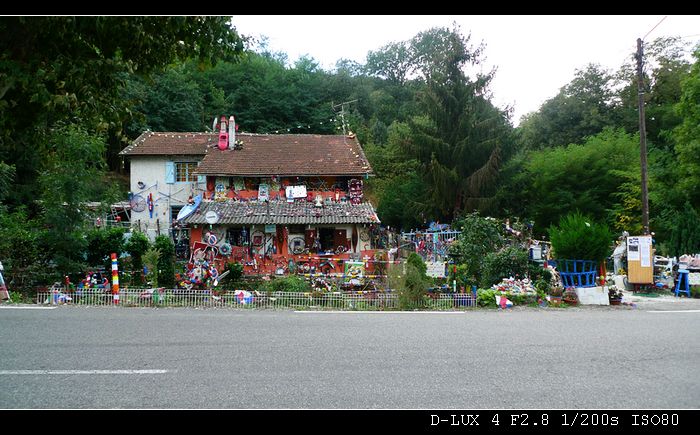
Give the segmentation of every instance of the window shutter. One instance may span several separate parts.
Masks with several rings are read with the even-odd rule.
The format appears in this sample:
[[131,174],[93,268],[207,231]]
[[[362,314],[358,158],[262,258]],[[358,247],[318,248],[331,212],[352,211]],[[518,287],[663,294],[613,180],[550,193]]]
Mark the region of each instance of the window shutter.
[[166,163],[166,167],[165,182],[169,184],[173,184],[175,181],[175,166],[174,162],[168,161]]

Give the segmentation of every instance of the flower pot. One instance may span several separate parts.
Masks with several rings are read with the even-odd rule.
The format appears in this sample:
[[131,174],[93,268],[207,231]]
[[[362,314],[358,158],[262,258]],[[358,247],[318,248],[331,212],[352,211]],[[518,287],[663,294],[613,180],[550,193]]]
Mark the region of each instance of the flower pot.
[[609,299],[610,305],[621,305],[622,300],[617,298],[613,299],[611,299],[613,298]]

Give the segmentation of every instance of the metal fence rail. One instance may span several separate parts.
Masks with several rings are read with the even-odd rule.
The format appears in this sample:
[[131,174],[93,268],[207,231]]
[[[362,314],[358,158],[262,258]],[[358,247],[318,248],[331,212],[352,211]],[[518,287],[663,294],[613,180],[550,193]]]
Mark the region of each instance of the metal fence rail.
[[[304,293],[276,292],[268,293],[241,291],[230,291],[220,295],[216,295],[207,290],[165,289],[129,289],[120,291],[118,306],[129,307],[224,307],[242,309],[299,309],[314,310],[318,309],[337,310],[399,310],[399,299],[396,293],[374,292],[355,293],[347,292],[318,292]],[[105,306],[114,305],[113,294],[100,290],[65,293],[56,291],[38,292],[37,299],[38,304],[100,305]],[[437,310],[446,310],[463,309],[476,306],[476,299],[471,293],[465,294],[444,293],[426,296],[420,304],[422,309]]]

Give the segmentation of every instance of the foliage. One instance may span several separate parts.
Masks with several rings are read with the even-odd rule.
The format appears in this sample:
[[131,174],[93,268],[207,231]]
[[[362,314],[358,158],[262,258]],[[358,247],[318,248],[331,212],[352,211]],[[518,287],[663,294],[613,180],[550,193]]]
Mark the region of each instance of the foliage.
[[95,188],[104,168],[103,157],[105,143],[103,138],[92,134],[80,126],[74,125],[63,125],[54,130],[48,138],[48,151],[45,167],[39,178],[44,222],[47,228],[46,241],[50,254],[61,276],[83,268],[83,257],[87,244],[83,232],[88,221],[90,211],[87,206],[87,202],[94,199]]
[[[28,203],[39,195],[39,187],[35,181],[50,150],[45,147],[45,132],[54,129],[59,122],[79,125],[101,133],[110,132],[114,137],[107,155],[114,168],[119,164],[117,154],[123,146],[120,141],[121,125],[130,115],[131,102],[121,96],[120,91],[129,74],[147,74],[176,60],[195,56],[202,65],[231,56],[242,50],[243,41],[229,24],[229,17],[4,17],[0,22],[0,75],[3,79],[0,93],[0,160],[17,167],[17,182],[9,197],[11,207]],[[56,260],[62,267],[77,260],[64,255]]]
[[133,272],[133,284],[138,285],[136,286],[143,284],[143,261],[142,257],[150,247],[150,243],[145,234],[137,231],[133,231],[130,238],[125,245],[124,250],[130,254],[131,258],[131,269]]
[[422,174],[428,189],[430,202],[423,204],[422,210],[433,217],[450,219],[463,210],[473,210],[486,202],[485,198],[496,191],[492,187],[497,176],[503,150],[508,147],[510,129],[507,113],[493,106],[486,96],[492,73],[469,78],[464,72],[464,66],[476,66],[480,64],[482,47],[474,48],[469,45],[470,36],[465,37],[460,34],[458,29],[435,28],[419,34],[411,40],[416,54],[417,69],[426,79],[426,89],[421,95],[421,99],[424,115],[412,118],[410,122],[412,137],[404,146],[405,152],[420,162]]
[[418,309],[424,307],[424,298],[427,293],[427,284],[423,274],[420,269],[413,264],[407,262],[405,265],[405,276],[397,289],[399,309],[404,310]]
[[481,217],[478,213],[470,213],[455,222],[454,227],[462,231],[457,240],[450,248],[450,254],[457,258],[457,262],[467,266],[464,277],[466,285],[475,285],[479,283],[482,278],[483,264],[483,260],[486,255],[499,249],[504,246],[505,241],[502,234],[501,225],[494,219]]
[[161,253],[158,249],[154,247],[150,247],[143,255],[143,261],[146,267],[148,272],[146,277],[147,283],[150,283],[151,287],[158,287],[158,264]]
[[[624,184],[630,182],[630,173],[639,173],[639,140],[637,136],[629,135],[620,130],[608,129],[590,138],[582,145],[572,145],[531,152],[523,168],[529,183],[519,200],[525,202],[526,213],[535,219],[535,228],[546,228],[568,213],[578,210],[583,211],[597,220],[602,220],[610,217],[610,209],[615,209],[616,200],[622,195],[616,195]],[[623,190],[626,196],[634,195],[634,190]],[[617,216],[631,209],[617,210]],[[515,188],[506,183],[502,189],[510,189]]]
[[0,201],[7,195],[10,190],[10,187],[15,176],[15,167],[7,164],[0,160]]
[[477,292],[477,305],[481,307],[496,307],[495,290],[491,289],[478,289]]
[[124,250],[124,245],[123,236],[125,231],[123,228],[114,227],[105,229],[99,228],[90,229],[86,232],[87,246],[87,264],[90,266],[104,266],[106,270],[109,270],[109,264],[111,264],[111,254],[116,253],[118,258]]
[[427,279],[427,266],[423,260],[421,256],[414,252],[409,254],[406,260],[406,264],[415,267],[418,272],[423,279]]
[[524,278],[527,272],[528,262],[528,256],[526,251],[519,247],[511,246],[502,249],[496,252],[491,252],[486,255],[483,261],[482,271],[481,286],[488,287],[499,282],[504,278],[512,277],[517,278]]
[[686,203],[684,208],[672,218],[670,235],[665,244],[668,255],[674,256],[678,256],[686,254],[694,254],[700,252],[700,216],[690,203]]
[[[4,274],[8,282],[14,281],[14,287],[22,287],[20,280],[31,279],[40,268],[45,267],[39,241],[43,233],[37,220],[28,218],[26,208],[21,207],[10,213],[0,213],[0,246],[1,260],[5,269]],[[31,281],[26,284],[31,285]]]
[[560,259],[602,261],[608,254],[613,237],[607,226],[595,222],[591,218],[576,212],[563,217],[560,221],[558,226],[549,227],[549,233],[555,256]]
[[676,111],[683,121],[674,129],[673,134],[676,143],[675,150],[677,154],[681,172],[679,179],[680,184],[688,193],[691,204],[700,204],[700,193],[698,187],[700,183],[700,55],[700,47],[693,53],[696,60],[689,75],[682,82],[680,100],[676,107]]
[[158,272],[158,286],[162,287],[173,288],[175,287],[175,271],[174,267],[175,257],[175,247],[172,239],[165,235],[160,235],[155,238],[153,246],[160,252],[157,264]]
[[615,102],[613,98],[613,76],[599,65],[595,64],[589,64],[584,68],[576,71],[574,79],[560,90],[556,96],[546,101],[537,112],[526,115],[522,120],[519,129],[519,137],[523,147],[532,150],[583,143],[587,137],[599,134],[606,126],[615,125],[616,111]]
[[239,281],[243,275],[243,268],[244,270],[243,264],[234,262],[229,262],[227,265],[227,269],[229,273],[225,279],[232,283]]
[[265,291],[269,293],[274,292],[281,292],[304,293],[311,291],[311,286],[307,281],[300,277],[292,275],[290,276],[279,278],[276,277],[266,282],[260,287],[261,291]]

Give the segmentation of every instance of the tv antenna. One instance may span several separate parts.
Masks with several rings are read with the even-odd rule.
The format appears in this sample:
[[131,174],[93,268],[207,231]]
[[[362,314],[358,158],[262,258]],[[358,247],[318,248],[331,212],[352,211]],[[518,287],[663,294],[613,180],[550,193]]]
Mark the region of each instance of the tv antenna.
[[343,135],[346,136],[347,134],[347,125],[345,117],[345,106],[349,104],[354,103],[358,101],[358,99],[357,99],[337,104],[333,104],[332,102],[332,108],[336,113],[338,108],[340,109],[340,114],[343,130]]

